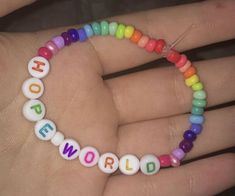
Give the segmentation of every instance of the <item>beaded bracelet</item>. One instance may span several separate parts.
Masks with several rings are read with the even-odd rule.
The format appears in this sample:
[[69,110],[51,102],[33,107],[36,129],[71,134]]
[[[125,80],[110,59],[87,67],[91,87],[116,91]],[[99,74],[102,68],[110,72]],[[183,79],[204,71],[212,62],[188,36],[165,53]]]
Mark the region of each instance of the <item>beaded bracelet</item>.
[[[38,50],[38,55],[30,60],[28,64],[28,71],[32,77],[23,82],[22,89],[23,93],[29,100],[23,105],[23,114],[26,119],[30,121],[36,122],[34,129],[36,136],[41,140],[46,141],[50,140],[52,144],[59,147],[59,152],[62,157],[67,160],[72,160],[79,157],[80,163],[86,167],[91,167],[97,164],[101,171],[108,174],[114,173],[119,168],[123,174],[130,175],[137,173],[139,169],[146,175],[152,175],[157,173],[161,167],[179,166],[180,162],[193,147],[193,142],[201,132],[204,119],[203,113],[207,102],[203,84],[196,73],[196,69],[183,53],[181,54],[168,45],[163,39],[154,39],[142,34],[142,32],[129,25],[120,24],[113,22],[102,21],[101,23],[95,22],[91,24],[87,24],[81,28],[77,29],[70,29],[59,36],[54,37]],[[37,98],[42,96],[44,89],[43,83],[40,79],[45,77],[49,72],[50,66],[49,61],[58,51],[74,42],[82,42],[95,35],[111,35],[119,39],[127,38],[132,42],[149,52],[155,52],[166,58],[169,62],[174,63],[181,73],[182,72],[185,79],[185,84],[193,90],[193,97],[191,115],[189,119],[191,125],[189,129],[184,132],[183,139],[177,148],[173,149],[171,153],[158,156],[151,154],[144,155],[140,160],[134,155],[130,154],[126,154],[119,159],[114,153],[108,152],[100,155],[96,148],[89,146],[80,149],[79,143],[75,140],[69,138],[65,139],[63,133],[56,131],[56,126],[54,122],[48,119],[44,119],[46,111],[45,105]]]

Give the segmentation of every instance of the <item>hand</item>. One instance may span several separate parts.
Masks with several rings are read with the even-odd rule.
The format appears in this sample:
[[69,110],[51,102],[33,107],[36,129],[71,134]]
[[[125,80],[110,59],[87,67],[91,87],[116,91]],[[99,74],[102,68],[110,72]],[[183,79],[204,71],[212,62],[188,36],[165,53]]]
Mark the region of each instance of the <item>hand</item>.
[[[45,94],[41,99],[47,107],[47,118],[56,122],[57,126],[67,137],[76,139],[82,147],[89,145],[96,147],[101,153],[108,152],[115,152],[119,157],[127,153],[132,153],[140,157],[145,154],[152,153],[158,155],[168,153],[177,146],[182,138],[182,133],[188,126],[188,115],[191,105],[191,91],[184,84],[183,76],[173,67],[158,68],[106,80],[102,80],[102,76],[149,62],[161,57],[155,54],[147,53],[126,40],[120,41],[112,37],[100,37],[91,38],[88,42],[74,44],[60,52],[51,62],[52,69],[50,75],[43,80],[46,88]],[[133,176],[125,176],[120,174],[109,176],[101,172],[97,166],[89,169],[81,166],[78,159],[71,161],[66,161],[61,158],[56,147],[49,142],[42,142],[35,137],[33,129],[34,124],[26,121],[22,115],[22,107],[26,99],[21,92],[22,82],[29,77],[27,70],[27,62],[36,55],[37,49],[53,36],[60,33],[68,28],[57,29],[34,33],[0,33],[0,40],[0,125],[1,129],[0,136],[0,194],[5,196],[18,195],[48,195],[115,196],[126,195],[130,196],[181,195],[213,195],[235,185],[235,154],[226,154],[191,162],[178,168],[163,169],[157,174],[153,176],[146,176],[140,173]],[[148,11],[109,19],[133,25],[147,34],[155,38],[164,38],[170,43],[174,40],[189,26],[193,23],[195,27],[176,49],[183,51],[218,42],[235,38],[234,12],[235,2],[231,0],[219,0]],[[213,152],[234,146],[234,125],[235,107],[231,106],[205,112],[206,119],[204,130],[198,138],[193,149],[185,158],[189,160]],[[219,59],[207,60],[194,63],[205,86],[208,93],[208,107],[214,106],[235,100],[235,86],[233,82],[235,77],[234,56]]]

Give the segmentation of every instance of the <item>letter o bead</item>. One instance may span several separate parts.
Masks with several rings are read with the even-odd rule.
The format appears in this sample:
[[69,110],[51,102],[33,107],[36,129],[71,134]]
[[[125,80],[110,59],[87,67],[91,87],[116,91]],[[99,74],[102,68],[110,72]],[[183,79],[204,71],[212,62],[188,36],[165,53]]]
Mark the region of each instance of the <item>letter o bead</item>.
[[99,159],[99,154],[95,147],[86,146],[88,147],[84,147],[81,151],[79,157],[80,162],[83,166],[88,167],[92,167],[96,165],[98,163]]
[[119,162],[118,158],[115,154],[108,152],[109,153],[102,154],[99,159],[98,166],[101,171],[108,174],[114,173],[118,168],[119,166]]
[[159,171],[160,167],[160,162],[158,158],[154,155],[148,154],[149,155],[145,155],[141,158],[140,163],[140,169],[142,172],[143,173],[147,175],[153,175],[157,173]]
[[35,99],[33,99],[28,101],[24,104],[23,109],[23,114],[26,119],[30,121],[34,121],[33,122],[41,120],[45,115],[46,111],[45,105],[39,100]]
[[31,76],[32,76],[36,78],[42,78],[46,76],[49,72],[50,68],[50,65],[47,59],[43,57],[37,56],[33,58],[29,61],[28,66],[28,70]]
[[80,147],[78,143],[78,142],[74,141],[76,140],[70,139],[66,139],[60,144],[59,148],[59,152],[62,157],[63,158],[67,160],[72,160],[76,159],[79,155],[80,151]]
[[37,137],[41,140],[47,141],[51,139],[52,139],[56,132],[56,125],[51,120],[45,119],[43,119],[39,121],[35,124],[34,130]]
[[119,162],[119,168],[122,173],[126,175],[133,175],[137,173],[139,169],[140,165],[139,159],[134,155],[128,154],[123,156],[122,156]]
[[22,91],[25,96],[26,97],[30,99],[36,99],[42,96],[42,95],[44,91],[44,86],[41,80],[37,78],[30,78],[25,81],[24,82],[22,86]]

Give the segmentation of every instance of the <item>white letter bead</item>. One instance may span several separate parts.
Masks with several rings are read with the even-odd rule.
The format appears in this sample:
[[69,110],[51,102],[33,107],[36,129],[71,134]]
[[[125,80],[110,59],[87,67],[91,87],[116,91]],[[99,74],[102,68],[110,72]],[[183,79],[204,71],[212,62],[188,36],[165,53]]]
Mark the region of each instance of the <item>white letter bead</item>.
[[52,139],[56,132],[56,127],[54,123],[51,120],[43,119],[41,120],[36,123],[34,128],[36,136],[41,140],[42,140],[46,141]]
[[36,99],[42,96],[42,95],[44,91],[44,86],[41,80],[37,78],[30,78],[25,81],[24,82],[22,86],[22,91],[25,96],[30,99]]
[[133,175],[137,173],[139,169],[140,165],[139,160],[135,155],[134,155],[129,154],[122,156],[119,162],[119,168],[122,173],[128,175]]
[[38,121],[42,119],[45,115],[46,111],[46,109],[44,105],[41,101],[36,99],[33,99],[28,101],[24,104],[23,109],[23,114],[26,119],[30,121]]
[[84,147],[81,151],[79,157],[80,162],[83,166],[88,167],[92,167],[98,163],[99,158],[99,154],[95,147],[86,146],[88,147]]
[[80,148],[79,143],[72,139],[66,139],[60,144],[59,149],[60,154],[64,159],[68,160],[72,160],[78,157],[80,152]]
[[106,153],[102,155],[101,155],[99,159],[98,166],[102,172],[103,171],[105,173],[109,174],[113,173],[118,169],[119,163],[118,157],[115,154],[111,153]]
[[28,66],[28,70],[31,76],[38,78],[42,78],[46,76],[49,72],[50,68],[50,65],[47,59],[46,59],[43,57],[37,56],[33,58],[29,61]]
[[59,146],[64,140],[64,135],[60,132],[56,132],[52,139],[51,138],[51,143],[55,145],[55,146]]
[[143,173],[147,175],[151,175],[155,174],[159,171],[160,167],[160,162],[158,158],[154,155],[148,154],[149,155],[145,155],[141,158],[140,163],[140,168],[142,172]]

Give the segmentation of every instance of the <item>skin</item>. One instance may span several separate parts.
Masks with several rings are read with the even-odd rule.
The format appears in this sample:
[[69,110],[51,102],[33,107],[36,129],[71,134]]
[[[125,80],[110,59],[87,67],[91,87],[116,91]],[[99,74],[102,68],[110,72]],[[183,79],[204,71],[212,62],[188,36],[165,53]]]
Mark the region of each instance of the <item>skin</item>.
[[[182,76],[174,67],[160,68],[153,69],[103,81],[102,76],[139,65],[160,58],[157,54],[148,54],[127,41],[119,41],[111,37],[95,37],[85,43],[73,45],[62,51],[51,61],[52,69],[48,77],[43,80],[46,87],[45,95],[41,99],[47,107],[47,118],[56,122],[58,127],[67,137],[76,139],[82,146],[91,145],[96,147],[101,153],[108,152],[113,152],[120,156],[129,153],[133,153],[140,157],[145,154],[153,152],[158,155],[168,153],[177,146],[182,137],[182,133],[188,126],[187,117],[184,112],[189,112],[192,98],[191,91],[185,87]],[[140,173],[133,176],[125,176],[119,173],[109,176],[103,173],[96,167],[87,169],[81,166],[78,159],[73,161],[66,161],[61,158],[56,147],[47,142],[38,141],[33,132],[33,123],[27,122],[21,114],[22,106],[26,99],[21,92],[21,84],[28,76],[26,63],[34,56],[37,49],[53,36],[68,28],[64,28],[32,33],[0,33],[0,40],[0,155],[0,194],[8,196],[15,195],[46,195],[51,196],[55,195],[114,196],[126,195],[130,196],[181,195],[213,195],[235,185],[235,154],[224,154],[191,162],[180,167],[161,170],[157,175],[147,177]],[[147,34],[157,38],[162,37],[170,43],[188,27],[193,23],[195,28],[176,49],[183,51],[218,42],[231,39],[235,37],[235,2],[231,0],[219,0],[148,11],[109,19],[123,22],[127,24],[133,24]],[[231,147],[235,145],[234,125],[235,107],[231,106],[205,112],[206,120],[204,132],[199,136],[192,151],[188,155],[186,159],[190,160],[199,156]],[[235,75],[234,62],[235,56],[192,63],[197,67],[201,80],[205,83],[208,94],[208,106],[214,106],[235,100],[235,86],[233,82]],[[18,1],[16,5],[11,1],[1,0],[1,16],[31,2]]]

